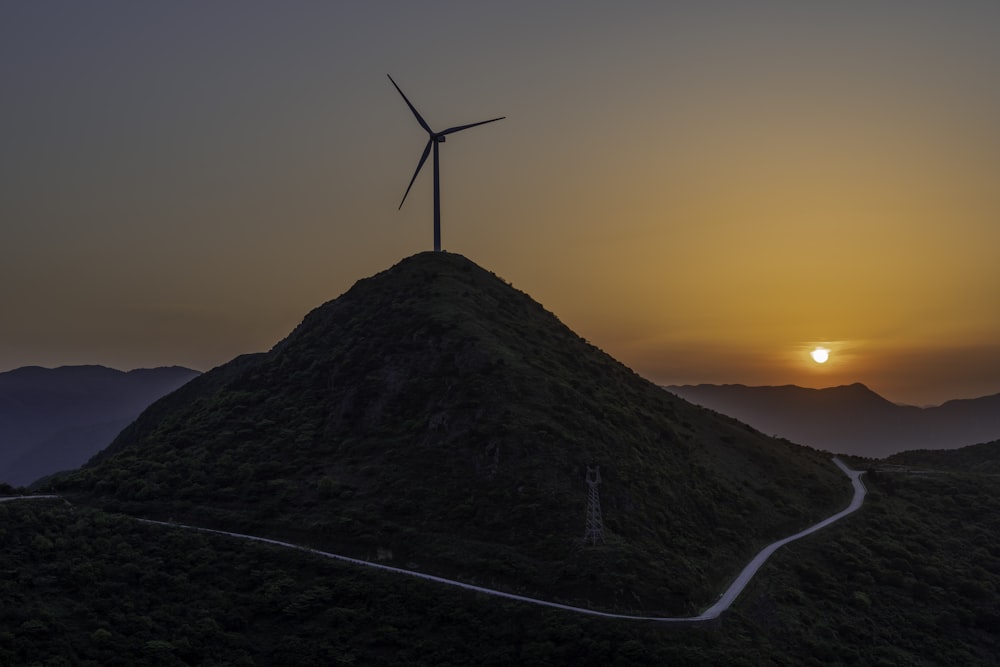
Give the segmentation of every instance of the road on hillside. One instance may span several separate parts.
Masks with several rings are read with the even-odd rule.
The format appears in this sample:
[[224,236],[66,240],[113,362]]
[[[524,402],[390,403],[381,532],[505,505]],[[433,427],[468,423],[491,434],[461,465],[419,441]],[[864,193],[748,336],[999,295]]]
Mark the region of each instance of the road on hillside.
[[[488,595],[590,615],[611,618],[669,623],[698,623],[716,619],[729,608],[767,559],[781,546],[816,532],[852,513],[862,506],[866,493],[860,471],[851,470],[838,458],[833,458],[834,463],[852,480],[854,492],[852,500],[847,508],[800,532],[770,544],[760,551],[740,573],[715,603],[701,614],[693,617],[661,617],[618,614],[557,603],[478,586],[428,574],[349,557],[264,537],[146,519],[136,519],[140,522],[216,534],[288,548],[343,562],[411,576]],[[0,501],[27,499],[58,498],[58,496],[23,496],[0,498]]]
[[55,499],[60,498],[60,496],[54,495],[33,495],[29,496],[18,496],[0,497],[0,502],[12,501],[21,500],[32,500],[51,499]]
[[771,544],[760,551],[757,555],[741,572],[716,603],[710,607],[698,617],[691,620],[707,620],[716,618],[724,611],[728,609],[766,560],[780,547],[791,542],[816,532],[830,525],[860,508],[866,495],[866,489],[861,479],[862,472],[853,470],[847,467],[840,459],[835,457],[832,461],[848,475],[852,482],[854,493],[852,500],[846,509],[800,532]]

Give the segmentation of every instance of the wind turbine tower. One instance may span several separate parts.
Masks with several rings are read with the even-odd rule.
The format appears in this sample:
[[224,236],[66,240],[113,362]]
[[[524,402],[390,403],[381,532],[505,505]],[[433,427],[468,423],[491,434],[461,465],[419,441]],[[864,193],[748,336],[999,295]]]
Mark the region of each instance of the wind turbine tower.
[[389,74],[387,74],[390,80],[402,97],[420,125],[428,134],[428,141],[409,184],[399,206],[401,208],[415,180],[433,147],[433,191],[434,213],[434,251],[441,251],[440,226],[440,188],[439,165],[439,144],[445,142],[447,135],[480,125],[497,121],[506,117],[500,117],[469,124],[452,127],[439,132],[433,131]]

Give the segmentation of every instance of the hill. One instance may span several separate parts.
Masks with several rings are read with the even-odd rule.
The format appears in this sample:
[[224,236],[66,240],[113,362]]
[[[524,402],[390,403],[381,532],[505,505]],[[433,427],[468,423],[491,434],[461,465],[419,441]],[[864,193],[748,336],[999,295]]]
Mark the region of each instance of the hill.
[[950,449],[1000,438],[1000,394],[973,399],[951,400],[939,406],[923,408],[895,404],[885,399],[861,383],[822,389],[811,389],[794,386],[692,385],[665,387],[670,391],[687,400],[738,419],[766,433],[832,452],[878,458],[909,449]]
[[1000,479],[989,474],[900,475],[868,472],[866,506],[837,525],[778,550],[729,612],[711,626],[675,626],[598,618],[481,595],[429,582],[317,558],[311,554],[214,535],[150,525],[57,500],[0,503],[0,572],[0,664],[67,664],[108,667],[141,664],[200,665],[514,665],[831,665],[941,666],[994,665],[1000,652],[1000,501]]
[[[850,485],[823,453],[769,438],[735,421],[687,403],[646,381],[576,335],[532,299],[458,254],[422,253],[357,284],[339,298],[317,308],[269,352],[239,358],[196,379],[151,406],[82,470],[54,481],[51,488],[108,509],[268,535],[514,591],[619,610],[645,610],[681,615],[701,611],[762,544],[790,534],[845,505]],[[600,466],[605,541],[596,545],[583,543],[590,466]]]
[[916,450],[901,452],[885,458],[884,463],[933,470],[943,470],[994,475],[1000,474],[1000,439],[991,442],[972,445],[952,450]]
[[52,369],[31,366],[0,373],[0,481],[17,486],[26,485],[43,476],[78,467],[111,442],[117,434],[155,400],[176,389],[197,375],[197,371],[179,367],[140,369],[124,372],[100,366],[65,366]]

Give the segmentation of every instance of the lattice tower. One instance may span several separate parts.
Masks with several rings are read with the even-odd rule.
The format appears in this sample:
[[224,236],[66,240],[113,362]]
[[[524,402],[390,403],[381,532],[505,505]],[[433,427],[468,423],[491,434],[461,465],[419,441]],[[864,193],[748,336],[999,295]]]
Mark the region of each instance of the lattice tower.
[[588,485],[588,502],[584,543],[589,542],[593,545],[604,542],[603,524],[598,486],[601,482],[599,466],[588,467],[586,480]]

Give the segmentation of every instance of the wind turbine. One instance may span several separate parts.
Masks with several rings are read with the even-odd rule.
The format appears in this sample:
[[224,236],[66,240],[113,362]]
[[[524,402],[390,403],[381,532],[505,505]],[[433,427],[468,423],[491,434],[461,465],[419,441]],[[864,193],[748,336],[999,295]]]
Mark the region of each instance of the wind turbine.
[[445,142],[446,136],[469,128],[497,121],[506,117],[500,117],[469,124],[452,127],[439,132],[434,132],[429,126],[390,75],[386,74],[402,97],[420,125],[428,134],[429,138],[418,164],[399,206],[401,208],[415,180],[426,160],[433,145],[433,184],[434,206],[434,251],[441,251],[440,232],[440,190],[439,167],[439,144]]

